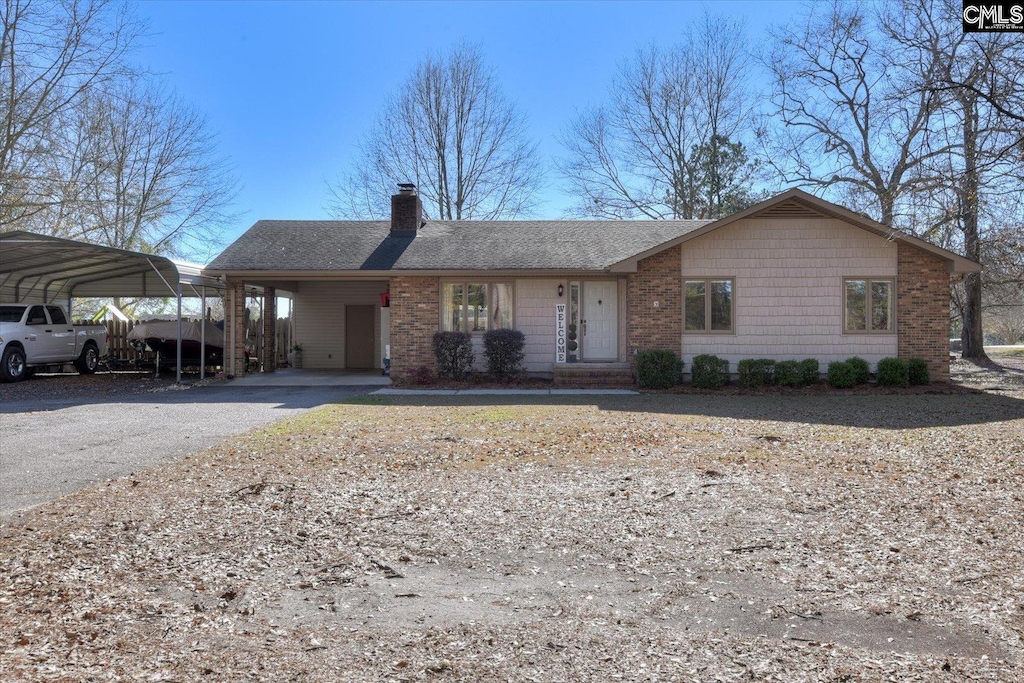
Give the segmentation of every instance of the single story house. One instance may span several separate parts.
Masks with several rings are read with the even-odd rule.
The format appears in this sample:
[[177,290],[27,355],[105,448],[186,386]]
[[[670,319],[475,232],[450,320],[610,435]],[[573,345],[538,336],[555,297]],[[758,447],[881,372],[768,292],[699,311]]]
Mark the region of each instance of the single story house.
[[733,370],[742,358],[819,359],[822,365],[858,354],[873,365],[884,356],[924,357],[934,380],[948,380],[950,280],[982,269],[977,263],[795,188],[720,220],[619,221],[615,220],[424,221],[420,199],[411,185],[405,185],[392,199],[391,221],[258,221],[203,270],[227,282],[227,369],[236,374],[242,371],[244,341],[233,321],[242,319],[246,284],[265,287],[268,323],[276,319],[272,306],[277,289],[293,294],[293,338],[302,345],[304,368],[379,368],[389,348],[392,376],[405,376],[421,367],[435,368],[431,337],[440,329],[471,332],[477,345],[486,329],[513,327],[526,334],[526,370],[568,380],[629,377],[631,354],[640,349],[668,349],[682,356],[687,369],[695,355],[709,353],[728,359]]

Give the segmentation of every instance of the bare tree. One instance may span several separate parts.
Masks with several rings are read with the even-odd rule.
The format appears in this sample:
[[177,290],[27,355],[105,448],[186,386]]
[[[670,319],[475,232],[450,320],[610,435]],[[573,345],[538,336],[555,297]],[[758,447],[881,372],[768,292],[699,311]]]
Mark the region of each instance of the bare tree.
[[[978,65],[996,63],[1019,47],[1003,35],[977,39],[961,32],[959,5],[945,0],[905,0],[897,5],[873,6],[877,14],[861,3],[834,0],[823,13],[815,6],[799,30],[784,29],[775,33],[778,43],[769,62],[776,83],[773,101],[782,126],[771,130],[769,159],[788,181],[831,191],[844,191],[854,205],[875,215],[883,223],[915,233],[976,260],[983,258],[985,233],[993,223],[987,207],[994,207],[1001,196],[1021,194],[1022,127],[1004,112],[1016,106],[1012,97],[994,105],[988,98],[1003,96]],[[982,326],[982,275],[972,273],[953,295],[963,324],[963,357],[984,357]]]
[[772,116],[778,124],[758,131],[766,145],[766,159],[785,181],[806,187],[839,191],[854,207],[872,212],[884,225],[897,225],[899,203],[910,193],[936,185],[937,180],[923,171],[929,159],[945,154],[949,149],[925,145],[931,119],[938,102],[933,91],[918,88],[913,76],[901,67],[909,59],[915,60],[925,72],[935,69],[934,56],[923,49],[912,55],[885,40],[864,3],[833,0],[828,5],[813,5],[802,23],[773,31],[774,45],[765,62],[773,77]]
[[0,156],[0,229],[22,229],[130,249],[203,258],[217,248],[218,231],[229,217],[223,211],[237,193],[236,183],[225,160],[217,156],[215,142],[203,117],[179,98],[147,83],[159,80],[135,70],[126,55],[142,29],[125,6],[102,0],[90,0],[41,3],[33,0],[0,0],[6,3],[0,84],[5,104]]
[[60,136],[62,121],[89,91],[98,89],[130,71],[124,56],[143,28],[125,5],[111,0],[64,0],[57,2],[43,2],[39,0],[2,0],[3,35],[0,39],[0,184],[0,228],[58,203],[49,173],[53,170],[53,139]]
[[640,217],[655,218],[720,217],[751,203],[750,183],[753,170],[741,138],[752,100],[748,82],[749,63],[741,23],[717,20],[705,15],[703,28],[669,50],[654,46],[639,50],[633,59],[623,64],[611,86],[609,104],[580,112],[560,136],[568,154],[558,165],[572,195],[580,199],[573,212],[580,215],[614,218]]
[[90,98],[80,125],[84,143],[79,146],[91,180],[87,185],[89,196],[80,200],[78,220],[86,240],[146,252],[207,256],[217,245],[217,228],[230,218],[223,210],[236,194],[236,182],[225,161],[213,155],[214,143],[203,116],[176,96],[130,81],[112,95]]
[[432,55],[420,62],[399,91],[388,98],[372,130],[364,137],[359,156],[352,168],[329,186],[331,197],[328,208],[339,217],[379,218],[388,214],[388,198],[396,182],[416,182],[428,217],[445,220],[512,218],[529,213],[535,205],[541,181],[535,146],[526,136],[524,116],[502,92],[490,67],[485,64],[481,51],[475,46],[461,45],[439,56]]
[[[941,73],[935,86],[936,90],[954,90],[970,92],[990,107],[1002,118],[1024,124],[1024,44],[1012,34],[994,32],[990,33],[964,33],[961,41],[966,44],[964,52],[975,56],[977,61],[961,63]],[[944,14],[947,19],[960,7],[947,1],[943,5]]]
[[[1014,107],[1013,96],[990,89],[991,78],[980,65],[1011,63],[1023,53],[1018,40],[1009,40],[1005,34],[976,35],[964,33],[958,23],[962,5],[945,0],[904,0],[898,11],[882,23],[884,35],[900,54],[916,57],[905,61],[904,68],[916,75],[918,92],[929,92],[936,106],[929,122],[934,134],[924,140],[929,147],[942,149],[942,153],[927,160],[928,173],[939,181],[924,193],[927,199],[936,199],[947,207],[944,233],[953,235],[953,247],[973,260],[985,261],[992,272],[1008,273],[1013,268],[996,246],[1018,241],[1021,229],[1018,222],[1016,240],[1005,218],[1020,214],[1020,198],[1024,191],[1024,121],[1005,114]],[[956,298],[962,325],[962,353],[965,358],[985,358],[982,316],[985,275],[969,274]]]

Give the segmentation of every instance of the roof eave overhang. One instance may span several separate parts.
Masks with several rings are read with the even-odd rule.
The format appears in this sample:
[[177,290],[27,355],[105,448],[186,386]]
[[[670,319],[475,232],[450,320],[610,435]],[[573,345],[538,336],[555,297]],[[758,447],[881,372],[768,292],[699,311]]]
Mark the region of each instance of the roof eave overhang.
[[206,277],[252,281],[284,280],[291,281],[360,280],[385,280],[395,277],[457,277],[470,275],[490,278],[501,277],[550,277],[563,278],[577,276],[612,275],[608,268],[597,269],[449,269],[399,270],[207,270],[202,271]]
[[918,238],[889,228],[867,217],[821,199],[795,187],[744,210],[710,223],[703,227],[611,265],[609,271],[615,273],[636,273],[639,261],[733,223],[753,216],[767,209],[787,201],[796,201],[826,216],[838,219],[885,238],[913,246],[947,260],[949,272],[960,275],[982,271],[983,265]]

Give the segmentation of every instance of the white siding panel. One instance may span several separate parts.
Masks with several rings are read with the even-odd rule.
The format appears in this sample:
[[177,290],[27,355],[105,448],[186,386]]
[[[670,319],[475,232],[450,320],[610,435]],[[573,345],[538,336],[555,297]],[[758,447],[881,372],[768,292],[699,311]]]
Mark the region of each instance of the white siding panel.
[[301,343],[303,350],[303,367],[313,369],[343,369],[345,365],[345,305],[376,305],[375,328],[375,358],[381,358],[380,319],[380,294],[388,289],[388,282],[300,282],[294,294],[294,343]]
[[897,355],[897,335],[843,335],[842,330],[843,277],[870,276],[897,276],[896,244],[836,219],[811,219],[753,218],[740,221],[683,244],[681,265],[683,277],[735,277],[734,334],[683,334],[683,356],[688,368],[695,354],[712,353],[729,360],[734,373],[739,359],[765,357],[780,360],[820,359],[823,371],[828,362],[859,355],[874,366],[883,357]]
[[[519,279],[515,285],[515,327],[525,334],[525,369],[529,372],[553,372],[556,344],[555,309],[557,303],[568,303],[568,284],[565,280],[549,279]],[[559,298],[557,292],[558,284],[563,284],[565,293]]]

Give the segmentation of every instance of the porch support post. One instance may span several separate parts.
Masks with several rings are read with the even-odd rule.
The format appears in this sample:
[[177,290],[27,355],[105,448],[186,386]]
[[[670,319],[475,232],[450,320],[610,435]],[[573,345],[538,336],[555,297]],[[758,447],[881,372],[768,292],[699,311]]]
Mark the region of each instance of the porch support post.
[[262,365],[262,371],[266,373],[275,371],[277,366],[276,351],[276,323],[277,319],[276,304],[276,289],[272,287],[264,287],[263,324],[263,348],[261,353]]
[[206,286],[201,286],[201,296],[200,337],[200,380],[205,379],[206,359],[206,326],[207,322],[206,307]]
[[239,377],[244,375],[246,369],[245,348],[245,309],[246,295],[243,281],[228,278],[227,283],[226,301],[225,348],[224,370],[226,375],[233,377]]
[[176,383],[180,385],[182,376],[182,336],[183,332],[182,309],[182,287],[180,277],[177,286],[176,294],[177,304],[177,318],[176,361]]

